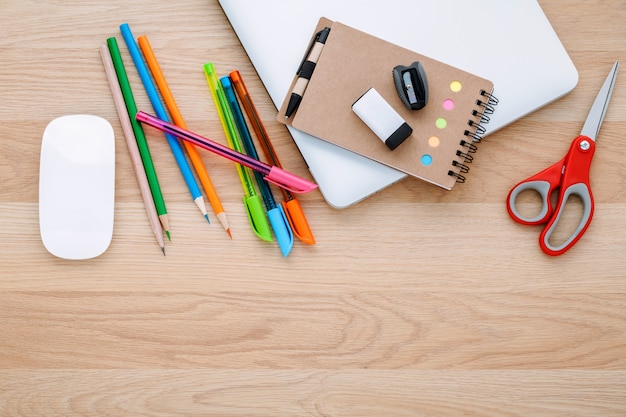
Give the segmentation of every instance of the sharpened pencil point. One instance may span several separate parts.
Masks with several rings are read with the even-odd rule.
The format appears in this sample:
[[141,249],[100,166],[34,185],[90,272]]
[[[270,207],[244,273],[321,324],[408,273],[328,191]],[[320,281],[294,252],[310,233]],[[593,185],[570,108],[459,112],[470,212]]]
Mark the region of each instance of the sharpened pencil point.
[[204,200],[202,196],[198,196],[194,201],[200,210],[203,216],[207,218],[208,220],[208,215],[206,207]]
[[205,216],[204,216],[209,224],[211,223],[209,217],[207,213]]
[[232,239],[232,234],[231,236],[230,228],[227,217],[225,212],[222,211],[216,215],[218,219],[222,225],[224,229],[228,234],[231,239]]
[[161,248],[161,249],[163,253],[164,257],[165,255],[165,249],[163,245]]
[[159,219],[162,225],[163,230],[166,234],[169,241],[171,241],[169,229],[169,216],[166,214],[162,214],[164,215],[159,215]]

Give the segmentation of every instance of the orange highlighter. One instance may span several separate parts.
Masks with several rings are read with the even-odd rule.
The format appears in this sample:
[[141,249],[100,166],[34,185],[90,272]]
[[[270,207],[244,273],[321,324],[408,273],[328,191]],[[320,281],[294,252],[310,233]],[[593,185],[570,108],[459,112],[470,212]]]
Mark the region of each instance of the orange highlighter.
[[[229,76],[234,88],[251,123],[254,131],[260,143],[264,153],[269,162],[277,167],[282,168],[278,158],[251,98],[240,74],[238,70],[230,72]],[[280,187],[284,200],[281,204],[294,234],[298,238],[305,243],[312,244],[316,243],[306,218],[299,201],[293,195],[290,191]]]

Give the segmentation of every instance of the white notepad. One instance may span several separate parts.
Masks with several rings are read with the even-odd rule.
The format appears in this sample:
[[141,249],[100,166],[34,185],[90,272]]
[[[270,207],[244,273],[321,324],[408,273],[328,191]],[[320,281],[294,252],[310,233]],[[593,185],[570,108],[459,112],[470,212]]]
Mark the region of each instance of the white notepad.
[[[444,0],[434,1],[388,0],[383,2],[371,0],[319,0],[308,2],[288,0],[218,0],[258,73],[276,107],[280,107],[305,52],[312,33],[320,17],[327,17],[490,80],[495,84],[494,95],[501,101],[486,128],[487,135],[566,94],[576,86],[578,79],[577,70],[536,0]],[[348,207],[404,178],[406,174],[289,127],[294,140],[327,202],[336,209]],[[474,163],[481,163],[479,150]]]

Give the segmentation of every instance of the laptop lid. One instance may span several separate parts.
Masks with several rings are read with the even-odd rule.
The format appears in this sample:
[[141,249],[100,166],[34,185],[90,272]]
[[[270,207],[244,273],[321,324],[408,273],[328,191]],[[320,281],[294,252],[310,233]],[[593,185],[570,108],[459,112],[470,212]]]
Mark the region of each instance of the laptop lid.
[[[402,0],[371,1],[367,0],[319,0],[308,2],[288,0],[218,0],[276,107],[281,105],[319,18],[323,16],[354,27],[391,42],[491,80],[495,84],[494,95],[501,101],[486,128],[489,134],[566,94],[576,86],[578,79],[577,70],[536,0],[444,0],[433,2]],[[404,178],[405,174],[297,130],[288,128],[293,138],[326,201],[335,208],[348,207]]]

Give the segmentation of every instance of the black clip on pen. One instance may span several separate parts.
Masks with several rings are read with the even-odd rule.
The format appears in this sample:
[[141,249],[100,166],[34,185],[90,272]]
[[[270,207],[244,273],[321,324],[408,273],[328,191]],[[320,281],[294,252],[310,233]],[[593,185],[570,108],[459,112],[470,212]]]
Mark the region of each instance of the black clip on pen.
[[288,118],[296,111],[301,101],[308,84],[328,37],[330,31],[330,27],[326,27],[316,34],[308,49],[296,74],[297,74],[298,78],[292,91],[288,105],[285,113],[285,117]]

